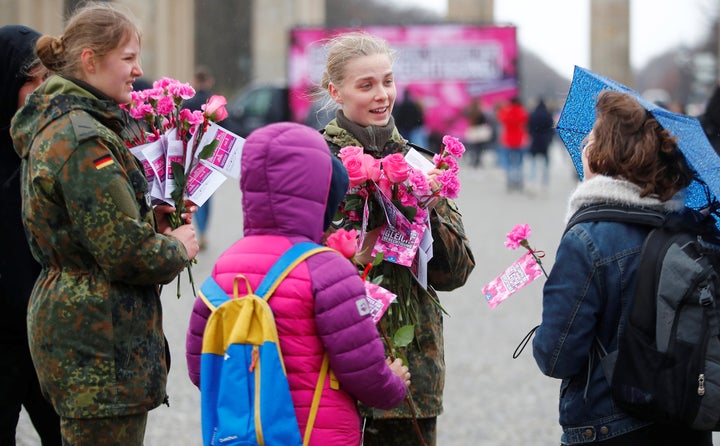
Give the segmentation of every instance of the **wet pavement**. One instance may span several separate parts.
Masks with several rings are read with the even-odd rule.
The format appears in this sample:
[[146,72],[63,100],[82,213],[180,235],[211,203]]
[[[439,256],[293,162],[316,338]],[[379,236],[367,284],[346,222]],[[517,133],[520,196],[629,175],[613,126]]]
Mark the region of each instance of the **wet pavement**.
[[[445,320],[446,365],[445,411],[438,421],[438,445],[460,446],[524,444],[536,446],[559,445],[560,429],[557,422],[557,395],[560,381],[543,376],[533,361],[531,345],[515,360],[512,353],[528,331],[540,322],[542,277],[491,310],[479,291],[523,253],[504,248],[505,235],[517,224],[528,223],[532,230],[529,242],[534,249],[545,251],[544,264],[549,272],[563,227],[567,198],[576,183],[574,171],[562,146],[556,144],[550,149],[551,171],[549,186],[544,187],[528,184],[524,192],[506,192],[504,172],[496,166],[494,153],[485,153],[483,167],[475,169],[463,165],[461,173],[462,191],[458,201],[476,260],[476,267],[465,287],[439,295],[449,315]],[[182,277],[182,297],[177,299],[175,282],[163,290],[165,328],[171,346],[172,362],[168,385],[171,407],[162,406],[150,412],[145,444],[149,446],[172,445],[201,445],[199,392],[188,379],[185,358],[185,332],[194,300],[185,273]],[[239,189],[235,180],[229,178],[213,196],[207,250],[201,253],[192,271],[198,286],[209,273],[215,258],[243,233]],[[39,441],[24,411],[18,427],[17,446],[39,445]]]

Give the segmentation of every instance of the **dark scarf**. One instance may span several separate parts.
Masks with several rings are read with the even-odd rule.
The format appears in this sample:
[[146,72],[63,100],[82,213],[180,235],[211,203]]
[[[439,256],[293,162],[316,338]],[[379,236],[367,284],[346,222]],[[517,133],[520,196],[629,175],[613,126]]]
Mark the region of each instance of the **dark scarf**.
[[392,115],[389,121],[385,126],[362,126],[348,119],[340,109],[336,113],[336,118],[338,126],[348,131],[359,141],[366,152],[373,152],[377,153],[382,152],[388,141],[390,141],[395,131],[395,124]]

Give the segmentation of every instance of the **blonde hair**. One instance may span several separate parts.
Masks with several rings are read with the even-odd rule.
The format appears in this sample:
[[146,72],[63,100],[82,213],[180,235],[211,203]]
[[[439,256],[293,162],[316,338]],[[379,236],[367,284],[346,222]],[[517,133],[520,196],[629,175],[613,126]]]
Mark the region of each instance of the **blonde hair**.
[[90,2],[77,9],[68,21],[62,36],[56,37],[45,35],[39,38],[35,47],[35,51],[42,64],[51,71],[59,74],[77,76],[81,71],[81,54],[86,49],[92,50],[98,58],[102,58],[125,42],[134,35],[140,40],[141,36],[140,28],[133,16],[129,13],[108,2]]
[[325,45],[327,52],[327,57],[326,68],[323,74],[321,82],[321,88],[326,89],[331,82],[337,86],[341,85],[345,79],[346,73],[346,67],[349,61],[359,57],[381,54],[387,55],[392,63],[395,58],[395,52],[384,39],[376,37],[364,32],[350,32],[352,33],[341,34],[329,40]]
[[339,105],[332,100],[328,92],[328,87],[331,82],[336,86],[340,86],[346,78],[346,65],[352,60],[359,57],[374,55],[387,55],[393,64],[396,54],[395,50],[391,48],[386,40],[380,38],[364,32],[350,32],[348,33],[340,34],[328,40],[323,46],[327,54],[326,67],[319,86],[315,87],[310,93],[311,100],[319,102],[320,106],[317,112],[319,114],[327,110],[337,109]]

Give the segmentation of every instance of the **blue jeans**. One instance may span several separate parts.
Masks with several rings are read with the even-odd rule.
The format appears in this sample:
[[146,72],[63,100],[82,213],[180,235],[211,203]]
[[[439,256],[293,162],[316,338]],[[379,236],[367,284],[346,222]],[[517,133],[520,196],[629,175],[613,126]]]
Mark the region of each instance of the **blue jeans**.
[[209,219],[211,204],[211,198],[209,198],[202,206],[198,207],[198,209],[194,216],[194,220],[198,230],[200,237],[204,235],[206,231]]
[[523,185],[523,159],[524,149],[520,148],[514,149],[505,148],[507,163],[506,169],[507,175],[507,187],[509,190],[518,189],[522,189]]

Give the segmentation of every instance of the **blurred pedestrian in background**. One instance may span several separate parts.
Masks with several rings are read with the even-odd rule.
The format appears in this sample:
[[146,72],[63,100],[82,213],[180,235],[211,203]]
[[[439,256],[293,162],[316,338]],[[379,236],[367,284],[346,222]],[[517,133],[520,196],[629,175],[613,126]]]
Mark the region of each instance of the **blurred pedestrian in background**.
[[470,163],[472,167],[477,168],[482,165],[482,155],[485,150],[491,146],[494,138],[494,129],[491,121],[483,109],[480,98],[474,98],[467,113],[468,121],[468,127],[466,131],[464,141],[467,149],[470,155]]
[[530,138],[530,167],[529,182],[534,184],[538,180],[538,186],[547,187],[549,183],[549,158],[548,151],[555,135],[554,119],[543,98],[541,96],[535,108],[530,114],[528,122],[528,130]]
[[421,106],[417,101],[413,99],[412,95],[409,89],[405,89],[402,101],[394,107],[392,114],[399,132],[410,141],[421,147],[426,148],[428,143],[427,139],[426,130],[424,124],[424,114]]
[[0,231],[3,247],[9,254],[0,257],[0,348],[0,445],[15,446],[16,428],[22,406],[26,410],[43,446],[61,445],[60,420],[49,401],[43,397],[28,347],[27,326],[27,305],[40,268],[30,251],[21,218],[20,165],[22,161],[14,149],[10,134],[11,119],[19,107],[25,103],[25,97],[44,81],[48,72],[35,56],[33,47],[40,35],[37,31],[21,25],[8,25],[0,28],[0,64],[3,68],[0,74]]
[[720,154],[720,84],[717,84],[712,94],[708,100],[706,106],[704,113],[700,116],[698,118],[702,125],[705,133],[709,141],[717,153]]
[[507,188],[508,191],[522,191],[524,186],[523,169],[523,156],[527,148],[529,136],[527,132],[528,114],[525,108],[518,97],[513,97],[510,102],[500,107],[498,111],[497,118],[501,128],[499,142],[505,155],[507,164],[506,166]]

